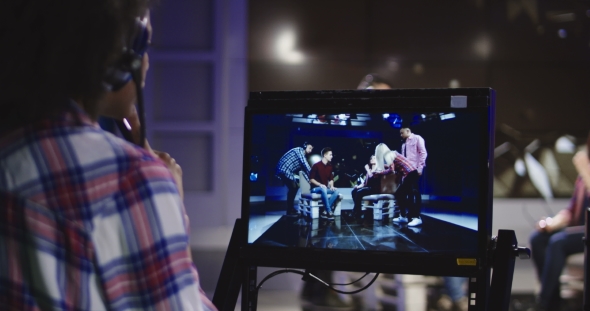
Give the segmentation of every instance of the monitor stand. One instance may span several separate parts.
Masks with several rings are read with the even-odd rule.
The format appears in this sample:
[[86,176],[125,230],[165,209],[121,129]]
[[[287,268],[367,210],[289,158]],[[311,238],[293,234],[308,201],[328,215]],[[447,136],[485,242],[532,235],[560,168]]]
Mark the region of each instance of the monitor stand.
[[518,246],[514,230],[498,230],[498,236],[492,240],[492,258],[491,263],[493,271],[488,299],[488,305],[486,310],[495,310],[508,311],[509,309],[515,262],[515,258],[518,257],[521,259],[529,259],[531,254],[528,248]]
[[[241,287],[242,291],[241,311],[255,311],[257,306],[257,267],[246,263],[240,257],[240,239],[246,225],[242,219],[236,219],[230,241],[212,301],[219,311],[234,311]],[[497,311],[508,311],[509,307],[515,262],[515,258],[530,259],[530,249],[523,247],[518,247],[515,232],[511,230],[499,230],[497,237],[493,238],[490,245],[490,262],[493,273],[487,299],[487,305],[482,311],[490,310]],[[584,304],[587,311],[586,298]],[[590,214],[590,207],[587,212]]]

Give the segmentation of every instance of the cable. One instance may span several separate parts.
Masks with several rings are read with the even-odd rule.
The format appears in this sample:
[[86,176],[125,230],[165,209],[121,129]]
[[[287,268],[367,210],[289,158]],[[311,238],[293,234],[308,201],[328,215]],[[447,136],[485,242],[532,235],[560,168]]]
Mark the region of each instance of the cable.
[[349,283],[340,284],[338,283],[332,283],[328,285],[335,286],[345,286],[354,284],[358,282],[368,275],[369,273],[370,272],[366,272],[363,276],[356,280]]
[[[379,275],[379,273],[376,273],[372,280],[365,286],[357,290],[351,291],[350,292],[344,291],[339,290],[331,286],[328,286],[329,288],[338,293],[345,294],[354,294],[363,291],[371,286],[376,280]],[[310,274],[312,276],[319,280],[318,278]],[[322,283],[326,284],[325,282]]]
[[376,273],[372,280],[368,284],[361,288],[357,290],[351,291],[350,292],[339,290],[333,287],[335,285],[339,286],[342,285],[350,285],[355,283],[359,281],[369,274],[369,272],[367,272],[360,278],[350,283],[346,284],[330,284],[322,280],[316,276],[308,272],[303,272],[298,270],[290,269],[285,269],[281,270],[278,270],[269,274],[264,278],[262,280],[256,288],[257,293],[264,283],[269,279],[277,275],[285,273],[293,273],[301,275],[305,277],[307,275],[312,277],[316,280],[320,282],[320,283],[336,292],[343,294],[353,294],[358,293],[366,289],[372,285],[375,281],[379,275],[379,273]]
[[256,288],[256,292],[257,291],[261,288],[263,283],[267,280],[277,275],[285,273],[292,273],[299,274],[305,277],[306,273],[298,270],[290,269],[282,269],[284,270],[279,270],[271,273],[264,278],[263,279]]
[[139,118],[140,124],[140,135],[139,140],[136,144],[141,147],[145,148],[146,130],[145,110],[143,93],[142,80],[141,64],[142,58],[137,57],[132,60],[131,71],[132,78],[135,84],[136,89],[137,103],[137,113]]

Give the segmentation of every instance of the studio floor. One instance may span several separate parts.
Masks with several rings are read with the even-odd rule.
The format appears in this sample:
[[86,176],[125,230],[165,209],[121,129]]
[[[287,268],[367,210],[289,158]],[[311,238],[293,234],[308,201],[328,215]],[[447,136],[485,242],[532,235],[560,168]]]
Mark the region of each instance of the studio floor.
[[[318,219],[309,219],[305,217],[291,216],[284,215],[269,226],[252,244],[257,245],[270,245],[274,246],[326,248],[356,250],[366,250],[416,252],[428,253],[433,252],[462,253],[475,252],[477,248],[477,235],[476,231],[428,216],[422,215],[423,225],[410,227],[406,224],[395,223],[389,219],[381,220],[357,220],[342,216],[336,216],[334,220]],[[266,222],[265,216],[259,216],[250,219],[250,225],[257,228],[261,227],[261,222]]]

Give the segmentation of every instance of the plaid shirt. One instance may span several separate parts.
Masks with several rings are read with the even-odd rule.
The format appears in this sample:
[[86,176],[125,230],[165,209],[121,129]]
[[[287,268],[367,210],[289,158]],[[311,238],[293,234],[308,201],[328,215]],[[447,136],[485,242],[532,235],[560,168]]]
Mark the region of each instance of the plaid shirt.
[[299,175],[299,171],[304,171],[305,174],[303,174],[309,183],[309,174],[311,169],[305,157],[305,148],[297,147],[290,150],[281,157],[277,165],[275,174],[280,177],[280,176],[284,176],[289,179],[295,181],[295,175]]
[[408,174],[416,169],[408,159],[395,151],[390,151],[395,153],[395,158],[393,162],[394,167],[396,171],[401,173],[402,175],[402,179],[406,177]]
[[579,175],[574,186],[574,190],[567,210],[569,210],[571,217],[568,226],[581,226],[585,225],[585,208],[590,207],[590,195],[582,178]]
[[184,208],[171,175],[164,164],[142,149],[134,146],[102,130],[79,109],[74,107],[72,111],[0,137],[0,310],[216,310],[200,289],[197,271],[187,252],[188,240],[187,229],[183,219]]

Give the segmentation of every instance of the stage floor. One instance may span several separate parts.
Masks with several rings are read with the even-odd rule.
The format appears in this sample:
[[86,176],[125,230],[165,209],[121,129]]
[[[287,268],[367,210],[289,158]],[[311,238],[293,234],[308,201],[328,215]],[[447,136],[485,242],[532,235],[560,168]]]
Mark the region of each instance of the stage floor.
[[364,220],[360,221],[338,216],[333,221],[322,219],[310,219],[300,216],[289,216],[283,215],[265,216],[251,216],[249,234],[250,242],[256,245],[261,245],[293,247],[331,248],[338,249],[416,252],[457,253],[474,253],[477,248],[477,231],[445,221],[425,215],[421,216],[423,224],[416,227],[410,227],[393,223],[390,219],[382,220]]

